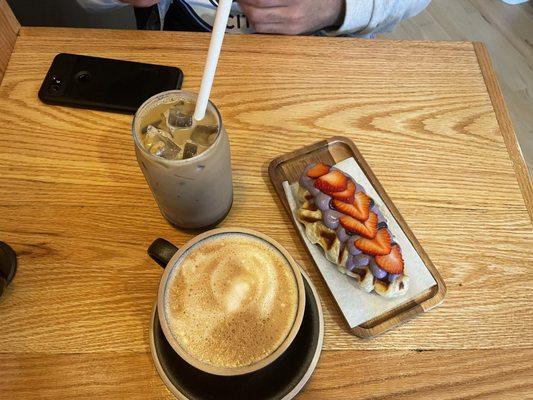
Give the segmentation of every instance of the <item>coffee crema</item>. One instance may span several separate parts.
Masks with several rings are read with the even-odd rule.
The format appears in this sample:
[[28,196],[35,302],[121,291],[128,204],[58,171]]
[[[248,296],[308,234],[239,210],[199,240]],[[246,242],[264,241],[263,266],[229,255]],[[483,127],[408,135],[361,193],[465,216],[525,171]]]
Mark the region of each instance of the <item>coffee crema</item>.
[[214,236],[197,243],[183,257],[176,271],[168,282],[165,292],[165,313],[170,330],[181,347],[194,358],[204,363],[219,367],[235,368],[255,364],[275,352],[289,334],[296,317],[298,306],[298,289],[297,282],[289,262],[275,247],[261,239],[247,234],[228,233]]

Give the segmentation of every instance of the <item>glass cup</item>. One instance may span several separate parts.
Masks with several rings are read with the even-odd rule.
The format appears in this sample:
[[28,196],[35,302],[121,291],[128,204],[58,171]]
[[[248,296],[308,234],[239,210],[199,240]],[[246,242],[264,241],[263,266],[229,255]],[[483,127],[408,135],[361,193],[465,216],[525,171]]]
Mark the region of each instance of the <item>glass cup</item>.
[[[206,113],[207,118],[216,123],[216,136],[214,130],[206,147],[196,155],[186,159],[168,159],[153,153],[146,147],[146,126],[161,123],[161,110],[171,108],[177,104],[196,104],[197,94],[180,90],[172,90],[155,95],[142,104],[134,116],[132,127],[132,133],[135,145],[136,156],[140,167],[163,216],[176,227],[188,229],[199,229],[215,226],[225,218],[232,206],[233,194],[230,147],[229,140],[219,112],[213,103],[209,102]],[[178,129],[173,138],[185,133]]]

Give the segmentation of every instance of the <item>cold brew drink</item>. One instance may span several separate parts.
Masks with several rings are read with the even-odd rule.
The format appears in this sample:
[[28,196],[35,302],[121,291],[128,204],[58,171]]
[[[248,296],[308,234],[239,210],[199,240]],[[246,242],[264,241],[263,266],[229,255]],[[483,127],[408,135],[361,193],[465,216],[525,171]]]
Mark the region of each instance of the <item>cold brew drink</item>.
[[138,110],[134,118],[132,132],[134,140],[137,159],[147,182],[164,217],[175,226],[188,229],[196,229],[210,227],[223,220],[231,208],[233,196],[230,149],[228,137],[223,125],[219,112],[210,101],[203,121],[192,121],[197,94],[177,90],[160,93],[147,100]]

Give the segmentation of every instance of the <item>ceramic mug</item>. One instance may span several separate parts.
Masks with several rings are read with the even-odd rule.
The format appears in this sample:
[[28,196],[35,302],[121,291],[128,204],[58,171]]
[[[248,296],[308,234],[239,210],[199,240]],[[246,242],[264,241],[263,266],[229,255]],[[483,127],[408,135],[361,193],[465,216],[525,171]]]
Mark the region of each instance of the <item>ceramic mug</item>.
[[[196,236],[179,249],[164,239],[156,239],[148,249],[148,254],[161,266],[165,269],[159,285],[157,304],[158,315],[162,330],[168,342],[176,353],[188,363],[198,369],[208,373],[224,376],[232,376],[241,375],[257,371],[269,365],[282,355],[290,345],[300,329],[305,309],[305,292],[302,275],[299,267],[291,256],[278,242],[263,234],[252,230],[237,228],[224,228],[211,230]],[[217,366],[203,362],[187,352],[180,344],[174,335],[167,320],[166,309],[166,297],[168,280],[175,273],[187,256],[190,249],[202,246],[202,242],[217,235],[229,235],[227,234],[247,235],[262,241],[276,249],[286,261],[295,279],[297,290],[297,305],[295,317],[288,334],[274,352],[250,365],[234,367],[227,367]]]

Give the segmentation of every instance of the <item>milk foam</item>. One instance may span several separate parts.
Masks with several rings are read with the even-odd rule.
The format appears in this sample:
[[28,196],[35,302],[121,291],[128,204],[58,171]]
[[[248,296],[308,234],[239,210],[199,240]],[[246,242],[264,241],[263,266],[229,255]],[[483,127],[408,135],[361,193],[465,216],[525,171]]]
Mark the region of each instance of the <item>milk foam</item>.
[[165,293],[166,302],[165,313],[169,327],[180,345],[196,359],[215,366],[234,367],[250,365],[265,358],[276,350],[287,336],[294,322],[298,306],[298,292],[296,280],[290,266],[285,258],[275,247],[249,234],[219,234],[207,239],[194,246],[182,258],[180,264],[168,281]]

